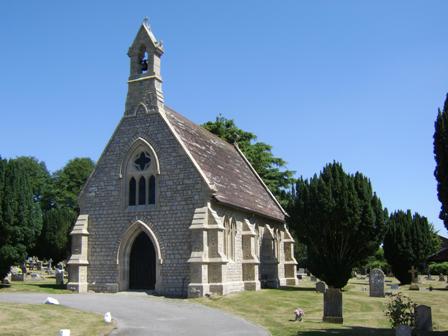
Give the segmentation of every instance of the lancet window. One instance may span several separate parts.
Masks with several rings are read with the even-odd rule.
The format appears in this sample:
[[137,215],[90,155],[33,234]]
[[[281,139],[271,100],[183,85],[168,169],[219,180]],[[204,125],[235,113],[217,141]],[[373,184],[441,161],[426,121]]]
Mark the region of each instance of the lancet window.
[[128,206],[142,206],[154,204],[156,203],[156,179],[154,170],[155,170],[153,159],[151,156],[150,152],[141,146],[142,147],[137,148],[130,157],[127,166],[127,170],[126,174],[127,178],[127,202]]
[[233,217],[232,219],[225,217],[224,222],[224,252],[228,259],[233,260],[235,260],[235,245],[237,229],[236,221]]

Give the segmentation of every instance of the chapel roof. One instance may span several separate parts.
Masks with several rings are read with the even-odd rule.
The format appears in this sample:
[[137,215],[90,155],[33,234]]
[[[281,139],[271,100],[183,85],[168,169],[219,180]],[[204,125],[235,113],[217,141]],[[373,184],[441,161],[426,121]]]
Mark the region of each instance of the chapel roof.
[[200,126],[195,124],[169,107],[165,106],[166,115],[169,122],[209,182],[216,190],[213,196],[219,202],[281,221],[285,220],[285,212],[278,202],[253,169],[247,160],[235,145],[230,144]]

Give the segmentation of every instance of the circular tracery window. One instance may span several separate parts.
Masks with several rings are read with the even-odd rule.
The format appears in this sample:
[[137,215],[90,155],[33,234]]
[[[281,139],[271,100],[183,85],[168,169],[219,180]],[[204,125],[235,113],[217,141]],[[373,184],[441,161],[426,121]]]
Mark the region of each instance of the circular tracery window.
[[139,171],[144,171],[148,169],[150,165],[151,161],[151,160],[150,156],[148,152],[141,152],[135,156],[134,163],[134,167]]

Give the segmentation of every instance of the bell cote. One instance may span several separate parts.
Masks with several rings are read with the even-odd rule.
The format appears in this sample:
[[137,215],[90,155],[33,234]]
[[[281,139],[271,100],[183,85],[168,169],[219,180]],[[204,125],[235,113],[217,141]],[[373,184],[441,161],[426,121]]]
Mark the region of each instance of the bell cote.
[[162,42],[157,40],[154,35],[146,18],[145,18],[128,52],[130,60],[130,73],[128,81],[128,95],[127,95],[125,116],[134,116],[143,113],[163,113],[164,104],[164,100],[162,88],[161,65],[161,57],[163,53],[163,47]]

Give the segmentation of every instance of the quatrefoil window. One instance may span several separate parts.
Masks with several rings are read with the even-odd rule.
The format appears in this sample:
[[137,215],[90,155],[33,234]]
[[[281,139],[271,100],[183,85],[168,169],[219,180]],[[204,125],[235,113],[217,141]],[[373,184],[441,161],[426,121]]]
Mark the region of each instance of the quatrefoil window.
[[139,171],[144,171],[148,169],[150,165],[151,161],[151,159],[149,153],[145,152],[141,152],[141,153],[136,155],[134,162],[134,167]]

